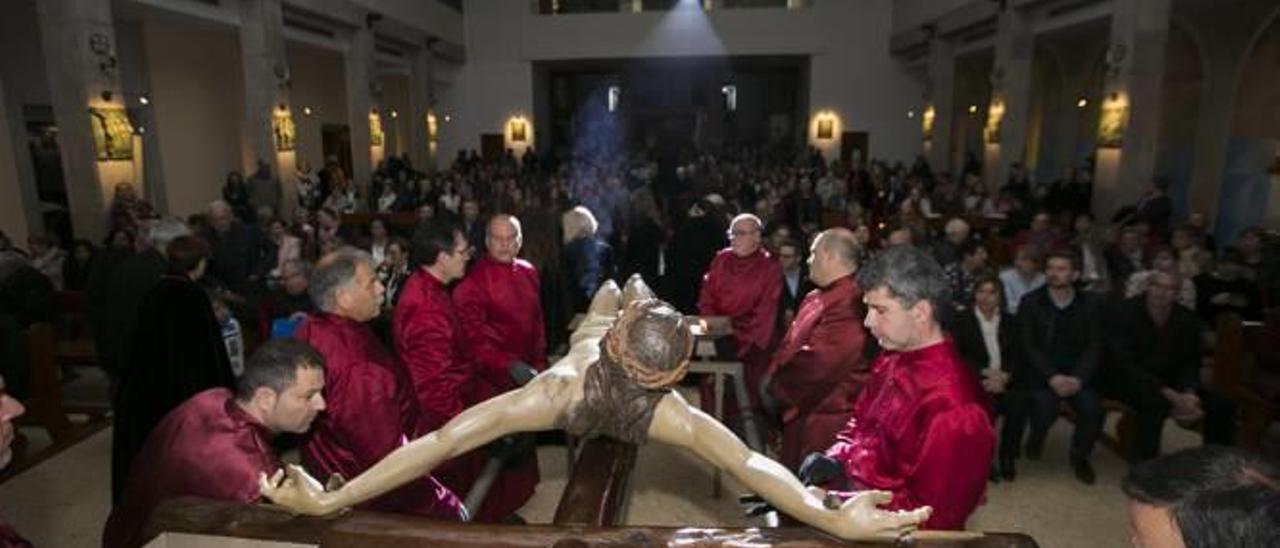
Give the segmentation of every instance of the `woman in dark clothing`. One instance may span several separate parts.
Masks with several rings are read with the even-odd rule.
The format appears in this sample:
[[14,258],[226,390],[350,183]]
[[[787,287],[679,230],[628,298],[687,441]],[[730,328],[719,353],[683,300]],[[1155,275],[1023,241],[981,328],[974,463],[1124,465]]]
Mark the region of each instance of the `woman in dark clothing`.
[[565,213],[562,217],[564,248],[562,254],[563,271],[570,281],[568,291],[570,295],[571,313],[585,312],[596,291],[602,282],[613,277],[613,260],[610,246],[597,238],[596,231],[598,225],[594,217],[588,209],[582,206],[578,206]]
[[970,309],[958,312],[954,318],[953,336],[957,350],[966,363],[978,374],[984,391],[994,400],[992,422],[1002,413],[1006,418],[998,454],[998,468],[994,462],[991,477],[993,481],[1014,479],[1016,472],[1014,467],[1017,445],[1009,434],[1012,430],[1007,410],[1014,397],[1010,392],[1013,387],[1012,379],[1018,363],[1017,340],[1015,318],[1007,312],[1003,302],[1004,289],[999,277],[986,276],[975,282]]
[[203,240],[192,236],[180,236],[167,245],[168,272],[144,297],[140,304],[129,358],[119,365],[119,388],[114,402],[115,414],[112,454],[112,482],[113,500],[118,500],[132,460],[155,425],[173,408],[198,392],[215,387],[233,388],[235,382],[220,328],[209,297],[198,283],[205,270],[209,248]]
[[70,253],[63,265],[63,290],[68,291],[84,291],[96,260],[97,250],[89,240],[79,239],[74,242]]
[[231,171],[226,177],[226,181],[222,190],[223,199],[232,209],[237,218],[246,223],[253,223],[255,215],[250,204],[250,189],[244,181],[243,176],[237,171]]

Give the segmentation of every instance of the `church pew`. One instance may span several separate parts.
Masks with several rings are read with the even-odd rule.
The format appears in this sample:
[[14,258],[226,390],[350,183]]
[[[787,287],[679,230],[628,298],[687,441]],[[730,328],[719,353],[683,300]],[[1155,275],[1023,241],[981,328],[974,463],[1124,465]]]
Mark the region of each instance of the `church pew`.
[[1232,399],[1239,406],[1242,420],[1237,442],[1243,447],[1255,451],[1260,449],[1262,440],[1270,423],[1280,418],[1280,404],[1269,400],[1257,391],[1253,383],[1262,372],[1256,370],[1255,365],[1260,347],[1265,343],[1275,342],[1266,340],[1267,326],[1258,322],[1244,322],[1235,314],[1228,314],[1218,318],[1213,361],[1213,384],[1216,389]]
[[[295,543],[326,548],[368,547],[381,548],[405,548],[421,546],[466,548],[538,547],[699,546],[802,546],[816,548],[845,546],[884,547],[884,543],[846,543],[817,530],[805,527],[758,528],[674,527],[623,526],[619,527],[464,524],[396,514],[385,514],[356,510],[325,517],[295,516],[273,507],[260,505],[252,506],[190,498],[168,500],[154,512],[148,525],[148,536],[164,533],[182,533]],[[918,545],[943,548],[1033,548],[1039,545],[1028,535],[1008,533],[989,533],[982,537],[964,541],[920,541]]]

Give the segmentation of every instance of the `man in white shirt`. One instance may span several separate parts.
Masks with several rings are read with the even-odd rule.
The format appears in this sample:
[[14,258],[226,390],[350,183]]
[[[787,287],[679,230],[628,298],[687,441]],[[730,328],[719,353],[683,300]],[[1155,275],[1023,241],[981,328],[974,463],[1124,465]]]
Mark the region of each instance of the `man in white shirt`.
[[1040,267],[1040,259],[1036,250],[1027,244],[1017,248],[1013,268],[1005,269],[999,276],[1004,286],[1006,306],[1010,314],[1017,314],[1018,306],[1022,296],[1041,287],[1045,284],[1045,276]]

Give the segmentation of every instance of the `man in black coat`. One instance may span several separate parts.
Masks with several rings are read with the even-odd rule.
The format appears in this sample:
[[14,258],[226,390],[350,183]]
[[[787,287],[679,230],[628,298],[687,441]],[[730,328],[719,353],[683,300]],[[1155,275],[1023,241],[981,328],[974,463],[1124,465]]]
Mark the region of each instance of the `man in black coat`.
[[[120,364],[129,363],[129,345],[133,338],[139,305],[144,297],[166,272],[168,267],[163,251],[172,240],[178,237],[188,235],[189,231],[185,224],[175,219],[164,219],[146,223],[145,233],[138,236],[140,251],[121,262],[108,276],[104,290],[106,294],[101,299],[106,312],[101,316],[102,325],[94,325],[98,358],[114,384]],[[91,302],[99,300],[96,296],[90,295]]]
[[1078,259],[1071,252],[1054,252],[1046,262],[1046,286],[1036,290],[1023,297],[1018,311],[1019,337],[1026,365],[1017,371],[1023,378],[1014,382],[1027,387],[1027,397],[1009,413],[1019,429],[1013,440],[1021,440],[1021,424],[1025,418],[1030,418],[1031,430],[1026,452],[1030,458],[1039,459],[1048,429],[1056,418],[1059,401],[1066,400],[1075,413],[1076,423],[1069,456],[1076,478],[1086,484],[1092,485],[1097,478],[1088,459],[1102,428],[1104,415],[1094,381],[1101,359],[1104,344],[1101,326],[1100,303],[1084,292],[1076,290],[1074,285],[1079,276]]
[[1108,350],[1116,369],[1113,378],[1106,388],[1109,394],[1133,407],[1136,413],[1136,431],[1130,459],[1133,464],[1158,457],[1164,420],[1170,416],[1180,425],[1190,427],[1204,421],[1204,443],[1231,445],[1235,435],[1234,405],[1230,400],[1206,389],[1200,381],[1201,351],[1200,321],[1195,313],[1176,303],[1176,297],[1181,281],[1177,274],[1155,271],[1151,276],[1146,294],[1128,299],[1118,306],[1116,322],[1109,322]]
[[779,333],[785,333],[793,320],[803,299],[815,287],[809,279],[808,274],[799,244],[788,239],[779,245],[777,251],[777,257],[782,266],[783,278],[783,290],[780,295],[778,309]]
[[209,273],[224,287],[243,296],[255,293],[260,262],[263,258],[265,247],[265,239],[257,226],[243,223],[236,220],[229,205],[221,201],[215,201],[208,206],[209,223],[211,228],[207,237],[210,246]]

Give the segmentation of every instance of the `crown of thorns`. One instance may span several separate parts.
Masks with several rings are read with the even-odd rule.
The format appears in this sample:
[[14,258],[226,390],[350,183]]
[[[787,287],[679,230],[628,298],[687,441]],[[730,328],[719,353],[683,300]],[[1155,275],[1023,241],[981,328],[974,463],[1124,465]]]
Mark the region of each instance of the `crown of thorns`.
[[665,339],[677,344],[682,341],[684,346],[683,351],[673,356],[679,362],[672,368],[653,367],[637,357],[629,336],[634,325],[644,319],[658,319],[648,313],[662,307],[674,310],[671,306],[658,299],[645,299],[632,302],[624,309],[614,326],[605,336],[605,350],[609,359],[618,364],[627,376],[645,389],[659,389],[668,387],[680,381],[686,374],[694,339],[683,316],[676,316],[676,320],[671,322],[662,322],[660,328],[664,330]]

